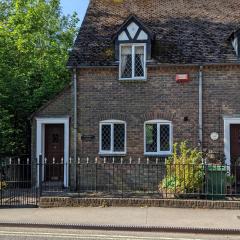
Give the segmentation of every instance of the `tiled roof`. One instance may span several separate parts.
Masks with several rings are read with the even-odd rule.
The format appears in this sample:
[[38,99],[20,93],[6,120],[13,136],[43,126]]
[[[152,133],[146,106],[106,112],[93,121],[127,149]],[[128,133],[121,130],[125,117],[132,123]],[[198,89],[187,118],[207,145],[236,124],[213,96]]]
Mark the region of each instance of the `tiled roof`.
[[153,43],[153,57],[157,63],[183,64],[218,63],[227,63],[236,62],[237,58],[229,40],[229,37],[235,30],[240,28],[240,0],[91,0],[87,13],[78,35],[72,52],[69,57],[68,66],[73,66],[114,65],[114,51],[112,38],[116,32],[130,15],[134,15],[155,35],[155,39]]

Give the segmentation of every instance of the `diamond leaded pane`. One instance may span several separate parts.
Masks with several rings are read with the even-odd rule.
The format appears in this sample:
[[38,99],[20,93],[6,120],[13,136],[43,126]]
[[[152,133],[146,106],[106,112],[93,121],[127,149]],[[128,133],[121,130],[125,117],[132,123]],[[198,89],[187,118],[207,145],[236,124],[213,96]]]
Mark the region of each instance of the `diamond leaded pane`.
[[125,148],[125,125],[123,124],[114,124],[114,152],[124,152]]
[[160,127],[160,151],[170,151],[170,126],[166,124],[161,124]]
[[121,77],[124,78],[132,78],[132,47],[130,46],[122,46],[121,51]]
[[102,150],[105,151],[110,151],[111,149],[111,125],[102,125]]
[[142,46],[137,46],[139,47],[135,47],[135,77],[144,77],[144,47]]
[[146,152],[157,152],[157,124],[146,124],[145,130],[146,132],[145,131],[146,137]]

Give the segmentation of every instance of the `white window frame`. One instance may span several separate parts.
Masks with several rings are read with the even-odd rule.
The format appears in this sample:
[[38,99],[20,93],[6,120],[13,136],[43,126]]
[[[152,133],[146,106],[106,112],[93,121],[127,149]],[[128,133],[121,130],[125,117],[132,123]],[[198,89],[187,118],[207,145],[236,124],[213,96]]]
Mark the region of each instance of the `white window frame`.
[[[119,80],[146,80],[147,76],[147,71],[146,66],[147,58],[146,43],[133,43],[129,44],[120,44],[119,47]],[[125,46],[133,48],[132,49],[132,77],[130,78],[122,78],[121,74],[122,66],[122,47],[127,47]],[[144,48],[144,76],[142,77],[136,77],[134,76],[135,72],[135,48],[141,46],[145,47]]]
[[[164,156],[171,155],[173,150],[173,129],[172,122],[167,120],[149,120],[151,121],[146,121],[144,124],[144,155],[153,156]],[[157,124],[157,152],[147,152],[146,149],[146,125],[148,125],[149,124]],[[160,126],[162,125],[169,125],[170,127],[170,141],[170,150],[168,151],[160,151]]]
[[[99,154],[102,155],[124,155],[128,152],[126,151],[127,147],[127,125],[125,121],[117,120],[104,120],[106,121],[101,121],[99,125]],[[124,148],[124,150],[125,151],[121,152],[114,151],[114,125],[117,124],[124,124],[125,130]],[[102,150],[102,126],[105,125],[110,125],[111,127],[111,145],[110,150],[106,151],[107,150]]]

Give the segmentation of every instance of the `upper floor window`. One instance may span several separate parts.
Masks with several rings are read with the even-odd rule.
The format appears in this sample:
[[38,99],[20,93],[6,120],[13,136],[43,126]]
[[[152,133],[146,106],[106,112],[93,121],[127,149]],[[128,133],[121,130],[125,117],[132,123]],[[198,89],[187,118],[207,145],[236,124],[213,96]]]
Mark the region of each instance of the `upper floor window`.
[[144,44],[129,44],[123,45],[125,44],[121,45],[120,46],[120,79],[145,79],[146,77],[146,45]]
[[154,41],[154,36],[148,28],[144,26],[144,24],[134,16],[130,16],[122,25],[116,34],[114,35],[113,39],[115,43],[115,59],[119,64],[119,80],[145,80],[147,76],[146,62],[151,60],[151,53],[152,49],[151,47],[153,39]]
[[117,155],[126,154],[126,124],[124,121],[114,120],[106,120],[108,121],[104,121],[100,122],[100,154],[107,154],[105,155],[111,154],[109,155],[115,154]]
[[145,122],[144,129],[144,149],[145,154],[150,155],[168,155],[172,153],[172,124],[170,121],[162,120],[155,120],[151,121]]

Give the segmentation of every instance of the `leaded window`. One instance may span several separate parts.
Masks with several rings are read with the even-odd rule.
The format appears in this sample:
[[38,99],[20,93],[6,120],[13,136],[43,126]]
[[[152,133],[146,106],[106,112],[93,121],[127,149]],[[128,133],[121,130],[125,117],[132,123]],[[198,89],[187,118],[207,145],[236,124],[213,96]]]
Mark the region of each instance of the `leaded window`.
[[104,121],[100,123],[100,154],[125,154],[126,152],[126,123],[122,121],[119,121],[113,120],[111,121]]
[[145,123],[145,129],[144,127],[145,135],[145,154],[156,155],[166,155],[171,154],[172,150],[172,131],[171,122],[167,121],[150,121]]
[[146,53],[145,48],[147,47],[143,44],[129,44],[125,45],[120,45],[120,51],[121,55],[120,60],[120,79],[145,79],[146,77]]

